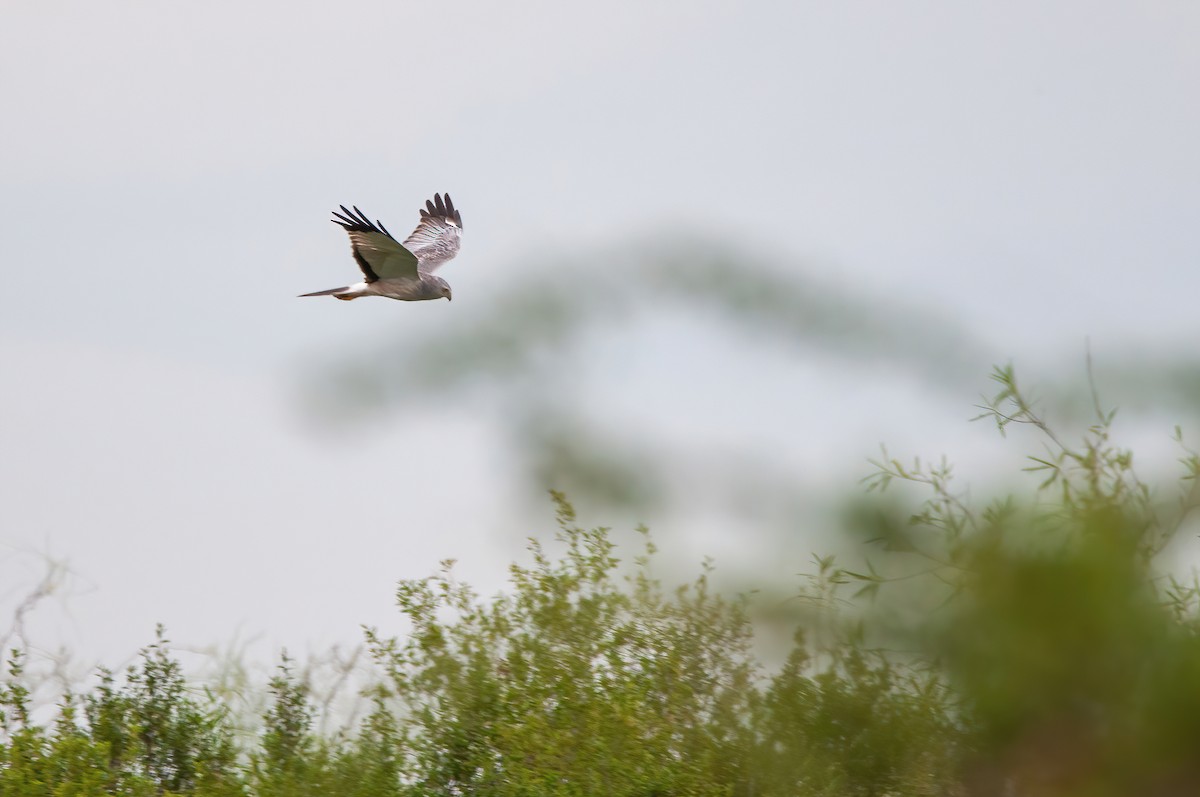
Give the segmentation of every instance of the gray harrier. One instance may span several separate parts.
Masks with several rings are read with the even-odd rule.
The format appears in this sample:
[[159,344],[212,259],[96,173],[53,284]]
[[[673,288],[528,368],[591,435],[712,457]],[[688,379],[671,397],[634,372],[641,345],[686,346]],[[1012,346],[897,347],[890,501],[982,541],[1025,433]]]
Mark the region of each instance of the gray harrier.
[[345,228],[351,240],[353,257],[364,274],[364,281],[348,286],[309,293],[301,296],[319,296],[330,295],[341,300],[350,300],[364,296],[379,296],[406,301],[422,301],[442,298],[451,299],[451,288],[445,280],[433,274],[439,266],[453,258],[459,250],[462,227],[461,213],[454,208],[449,194],[435,194],[434,200],[426,202],[427,209],[420,210],[421,221],[410,236],[401,245],[378,220],[373,224],[355,205],[351,211],[340,205],[342,213],[334,212],[332,221]]

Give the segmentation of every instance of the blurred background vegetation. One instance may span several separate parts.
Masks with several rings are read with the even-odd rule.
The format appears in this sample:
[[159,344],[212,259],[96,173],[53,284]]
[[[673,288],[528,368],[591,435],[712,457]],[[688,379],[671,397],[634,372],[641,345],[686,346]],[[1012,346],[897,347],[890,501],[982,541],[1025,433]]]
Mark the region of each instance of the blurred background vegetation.
[[[837,386],[856,375],[891,377],[896,384],[911,385],[924,403],[971,415],[969,403],[985,384],[987,366],[1008,356],[950,312],[814,274],[831,274],[830,264],[763,257],[713,240],[684,236],[690,243],[671,246],[650,238],[584,254],[562,251],[525,267],[518,284],[494,292],[481,316],[407,339],[386,338],[347,360],[344,351],[303,385],[312,416],[334,426],[365,425],[419,408],[467,406],[497,416],[507,436],[509,472],[539,501],[547,488],[563,489],[579,504],[604,510],[633,506],[642,517],[653,508],[683,508],[702,495],[719,496],[738,507],[752,500],[785,503],[808,488],[800,474],[786,472],[787,457],[814,419],[787,415],[788,396],[772,394],[772,377],[812,362]],[[1067,351],[1047,347],[1026,367],[1056,417],[1069,427],[1087,423],[1097,384],[1141,424],[1147,416],[1159,425],[1192,422],[1200,402],[1200,364],[1192,351],[1127,343],[1128,349],[1103,351],[1093,364],[1082,334]],[[701,450],[673,445],[668,434],[673,416],[697,406],[714,410],[693,433],[701,440],[725,424],[741,430],[744,415],[780,419],[776,436],[750,437],[740,450]],[[706,373],[703,380],[656,385],[636,368],[672,359],[695,359]],[[739,380],[738,392],[709,397],[725,378]],[[804,389],[817,394],[829,387],[813,383]],[[679,474],[697,478],[686,489]]]
[[[331,425],[377,422],[412,405],[463,400],[496,408],[509,435],[508,479],[542,501],[550,490],[559,516],[555,532],[532,537],[500,594],[485,597],[455,577],[451,561],[429,578],[401,581],[396,600],[406,624],[399,634],[366,629],[365,652],[298,664],[285,655],[266,688],[247,679],[234,655],[216,679],[189,679],[163,630],[130,667],[79,685],[32,671],[23,626],[56,573],[26,600],[6,639],[11,655],[1,692],[0,793],[6,795],[121,794],[287,795],[562,794],[667,795],[1183,795],[1200,793],[1200,589],[1187,555],[1200,461],[1176,426],[1176,472],[1144,480],[1097,386],[1103,383],[1147,413],[1132,426],[1196,407],[1196,373],[1187,363],[1085,356],[1080,380],[1038,377],[1040,401],[1023,389],[1012,366],[994,368],[994,392],[969,409],[1028,456],[1017,479],[1002,473],[996,484],[958,485],[951,462],[880,456],[866,480],[834,496],[829,549],[792,562],[794,581],[744,579],[736,590],[714,587],[712,561],[680,580],[681,564],[663,561],[648,530],[639,537],[578,524],[573,501],[621,519],[681,511],[702,492],[729,511],[729,529],[764,557],[794,555],[755,524],[805,517],[806,486],[771,453],[673,450],[643,427],[622,425],[586,394],[604,353],[658,338],[662,323],[712,343],[714,372],[736,353],[833,357],[856,369],[886,369],[946,395],[965,394],[993,353],[936,312],[811,282],[714,246],[633,258],[615,252],[543,273],[536,291],[514,288],[475,326],[364,352],[358,362],[332,364],[307,393],[311,408]],[[688,386],[680,385],[670,400],[687,401]],[[695,480],[681,487],[677,467]]]

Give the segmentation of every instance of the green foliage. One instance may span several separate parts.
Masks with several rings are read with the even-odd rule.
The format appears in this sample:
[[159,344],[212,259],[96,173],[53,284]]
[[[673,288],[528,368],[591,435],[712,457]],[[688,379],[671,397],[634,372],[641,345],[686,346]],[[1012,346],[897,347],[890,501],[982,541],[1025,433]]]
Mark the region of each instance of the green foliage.
[[536,540],[530,543],[532,566],[511,566],[511,591],[486,602],[453,578],[449,563],[434,577],[401,583],[398,602],[413,626],[405,641],[370,636],[377,657],[387,670],[396,696],[409,712],[405,748],[415,794],[480,794],[747,795],[934,793],[952,765],[953,738],[947,703],[937,678],[865,650],[851,637],[820,653],[820,667],[800,635],[783,670],[768,676],[753,654],[747,599],[727,599],[711,592],[708,565],[692,583],[670,591],[650,574],[655,549],[648,536],[632,570],[621,577],[608,531],[579,529],[564,498],[557,496],[562,557],[554,560]]
[[945,694],[938,678],[892,661],[881,653],[848,643],[832,653],[833,661],[816,673],[801,640],[782,669],[766,689],[760,723],[762,737],[759,794],[850,795],[904,794],[909,795],[939,794],[941,787],[954,775],[956,736]]
[[230,732],[224,723],[224,711],[208,703],[202,704],[190,696],[179,663],[168,655],[166,639],[160,626],[155,642],[141,652],[141,666],[128,669],[124,688],[114,688],[112,674],[104,672],[99,690],[86,701],[86,715],[95,740],[108,748],[111,769],[116,776],[118,785],[150,783],[157,792],[220,794],[237,794],[239,790],[234,779],[235,752]]
[[607,531],[576,528],[570,507],[557,495],[563,557],[555,562],[538,542],[531,541],[532,566],[511,566],[512,592],[485,602],[453,578],[448,566],[433,578],[402,582],[397,598],[413,627],[406,641],[370,636],[377,656],[388,670],[396,694],[410,712],[406,745],[417,794],[718,794],[750,779],[744,761],[753,741],[750,727],[757,670],[749,651],[750,628],[743,604],[711,593],[706,572],[693,583],[668,594],[648,573],[652,544],[626,583],[616,575],[617,560]]
[[30,723],[27,689],[22,682],[22,654],[13,653],[3,694],[6,707],[3,726],[8,740],[0,747],[0,793],[17,797],[114,793],[132,795],[193,794],[209,797],[234,797],[243,794],[232,739],[220,708],[192,699],[178,663],[168,656],[161,627],[156,642],[142,651],[140,665],[127,670],[124,685],[118,686],[112,673],[102,671],[100,684],[83,702],[84,722],[80,721],[74,696],[64,696],[52,731]]
[[328,766],[328,758],[323,742],[312,735],[313,706],[309,703],[307,686],[296,679],[292,669],[292,661],[284,652],[277,674],[268,684],[274,701],[264,718],[265,728],[258,753],[252,758],[251,774],[256,793],[265,797],[279,797],[324,794],[327,788],[324,777]]
[[866,487],[875,496],[904,481],[928,491],[920,506],[861,506],[852,519],[872,532],[861,562],[849,568],[824,555],[790,606],[797,630],[780,666],[764,665],[753,637],[755,601],[714,592],[708,562],[692,582],[670,589],[653,576],[656,549],[645,529],[639,553],[623,566],[609,530],[580,528],[566,499],[557,494],[558,528],[554,543],[529,542],[530,563],[511,565],[509,590],[486,599],[455,579],[449,561],[432,577],[400,582],[396,600],[410,627],[405,637],[367,636],[384,680],[368,689],[373,709],[353,733],[319,734],[308,682],[283,655],[257,740],[238,747],[227,712],[209,694],[190,688],[161,633],[120,680],[108,671],[84,697],[64,696],[49,727],[36,720],[24,653],[13,651],[0,692],[0,796],[127,795],[422,797],[426,795],[722,795],[732,797],[935,795],[1163,795],[1200,794],[1200,583],[1166,571],[1164,553],[1200,499],[1200,459],[1176,430],[1184,476],[1177,491],[1154,490],[1135,472],[1133,453],[1113,443],[1114,416],[1093,399],[1095,418],[1074,445],[1045,419],[1006,366],[993,374],[1000,390],[981,407],[1003,434],[1024,425],[1044,440],[1026,470],[1038,480],[1027,496],[1004,495],[978,505],[956,488],[951,465],[904,464],[884,454]]
[[950,469],[881,461],[868,486],[882,490],[898,479],[923,484],[933,494],[902,529],[887,521],[874,541],[887,543],[902,534],[906,545],[887,544],[865,574],[839,571],[848,584],[863,583],[878,602],[923,611],[922,621],[896,623],[888,630],[918,645],[925,660],[937,665],[954,691],[963,723],[963,782],[979,794],[1006,784],[1017,793],[1109,795],[1200,793],[1200,765],[1194,753],[1200,737],[1200,642],[1196,588],[1161,572],[1160,556],[1196,505],[1198,462],[1195,452],[1183,448],[1180,488],[1162,496],[1137,476],[1132,452],[1112,444],[1114,412],[1102,410],[1093,390],[1094,419],[1077,446],[1066,443],[1019,388],[1011,367],[993,373],[1001,390],[981,407],[1003,433],[1016,423],[1035,428],[1044,441],[1044,453],[1030,457],[1026,470],[1040,478],[1031,500],[997,499],[978,510],[952,489]]

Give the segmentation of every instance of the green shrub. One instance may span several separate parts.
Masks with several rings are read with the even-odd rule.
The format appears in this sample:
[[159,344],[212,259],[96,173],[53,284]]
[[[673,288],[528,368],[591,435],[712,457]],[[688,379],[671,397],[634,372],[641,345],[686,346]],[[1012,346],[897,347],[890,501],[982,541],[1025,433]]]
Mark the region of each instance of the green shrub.
[[927,501],[907,511],[890,504],[856,508],[851,524],[871,531],[862,564],[851,569],[822,556],[795,602],[797,632],[781,667],[763,666],[753,642],[752,600],[715,593],[707,563],[692,583],[670,590],[652,576],[655,548],[646,532],[640,552],[623,568],[609,530],[579,528],[570,505],[557,494],[559,555],[531,540],[530,563],[511,565],[509,590],[486,600],[454,578],[450,561],[433,577],[400,582],[396,600],[411,628],[403,638],[367,633],[382,679],[368,690],[374,708],[353,733],[317,734],[309,688],[285,654],[270,689],[261,735],[237,745],[229,713],[207,693],[189,686],[161,631],[121,678],[102,670],[98,684],[80,697],[65,695],[51,724],[36,722],[24,652],[13,651],[0,692],[0,796],[197,795],[201,797],[423,797],[427,795],[720,795],[732,797],[935,795],[1167,795],[1200,793],[1200,585],[1171,575],[1162,555],[1200,499],[1200,457],[1184,448],[1184,479],[1177,495],[1151,489],[1133,470],[1133,454],[1111,443],[1112,414],[1099,411],[1078,445],[1068,445],[1019,390],[1011,369],[998,369],[999,394],[984,409],[1003,431],[1023,423],[1045,438],[1046,452],[1029,461],[1039,484],[1024,497],[1007,495],[978,506],[953,486],[950,466],[905,465],[886,456],[867,485],[876,492],[902,480],[929,490]]

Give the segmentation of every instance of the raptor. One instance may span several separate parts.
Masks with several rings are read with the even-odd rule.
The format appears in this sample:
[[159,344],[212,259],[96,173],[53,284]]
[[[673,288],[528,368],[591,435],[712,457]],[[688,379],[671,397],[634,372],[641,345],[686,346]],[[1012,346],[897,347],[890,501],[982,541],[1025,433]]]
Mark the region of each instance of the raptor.
[[380,221],[371,222],[366,215],[355,206],[350,209],[340,205],[341,212],[334,211],[332,221],[345,229],[351,241],[353,257],[364,275],[363,281],[347,286],[309,293],[301,296],[329,296],[346,301],[365,296],[378,296],[405,301],[421,301],[452,297],[450,285],[434,273],[437,268],[455,257],[459,249],[462,230],[462,218],[448,194],[436,194],[420,212],[420,221],[416,228],[402,243],[396,240]]

